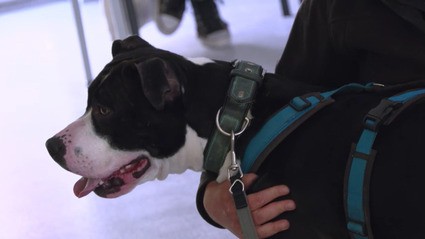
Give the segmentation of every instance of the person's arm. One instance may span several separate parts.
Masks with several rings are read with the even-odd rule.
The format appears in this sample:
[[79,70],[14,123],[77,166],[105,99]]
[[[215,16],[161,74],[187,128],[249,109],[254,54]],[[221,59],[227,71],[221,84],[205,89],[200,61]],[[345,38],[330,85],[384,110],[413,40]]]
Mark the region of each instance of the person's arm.
[[[212,176],[204,172],[201,182],[200,190],[198,190],[197,201],[198,210],[204,219],[211,224],[218,227],[224,227],[240,238],[242,234],[232,196],[229,192],[230,183],[227,181],[220,183],[211,180]],[[261,238],[268,237],[285,230],[289,228],[289,222],[286,220],[280,220],[271,222],[270,220],[283,213],[295,209],[295,203],[291,200],[287,200],[272,202],[279,197],[289,194],[289,188],[283,184],[265,189],[261,191],[247,195],[248,204],[249,204],[258,235]],[[252,174],[245,174],[242,179],[247,189],[254,182],[257,176]]]
[[220,224],[216,223],[208,214],[204,206],[204,197],[206,189],[209,183],[215,181],[216,176],[211,173],[204,171],[201,176],[200,183],[197,193],[196,198],[196,203],[198,211],[202,218],[207,222],[212,225],[216,227],[223,228]]

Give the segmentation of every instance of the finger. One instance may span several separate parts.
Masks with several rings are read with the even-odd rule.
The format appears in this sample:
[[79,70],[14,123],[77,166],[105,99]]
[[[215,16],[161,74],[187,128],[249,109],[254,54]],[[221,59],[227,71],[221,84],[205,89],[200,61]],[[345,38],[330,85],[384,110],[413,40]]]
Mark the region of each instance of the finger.
[[293,210],[296,208],[295,204],[293,200],[284,200],[282,201],[272,202],[261,208],[252,212],[253,220],[256,225],[260,225],[265,223],[271,220],[281,214],[285,212]]
[[275,234],[288,229],[290,225],[288,221],[284,219],[268,223],[261,226],[257,227],[257,233],[260,238],[267,238]]
[[256,174],[252,173],[247,173],[249,174],[245,174],[242,178],[242,182],[244,183],[245,187],[245,188],[249,188],[255,181],[258,177]]
[[287,186],[283,185],[277,185],[279,186],[274,186],[255,193],[248,195],[248,203],[250,206],[251,210],[256,210],[260,208],[269,203],[275,199],[279,197],[287,195],[289,193],[289,189]]

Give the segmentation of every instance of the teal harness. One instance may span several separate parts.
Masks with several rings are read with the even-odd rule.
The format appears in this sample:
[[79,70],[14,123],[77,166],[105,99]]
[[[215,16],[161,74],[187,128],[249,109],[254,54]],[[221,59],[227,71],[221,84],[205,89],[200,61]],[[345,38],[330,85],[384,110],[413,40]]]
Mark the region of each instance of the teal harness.
[[[371,227],[369,207],[369,186],[371,173],[376,151],[372,149],[376,136],[381,125],[388,125],[406,108],[421,99],[425,98],[425,89],[418,89],[404,92],[388,98],[383,99],[378,106],[374,108],[365,116],[363,124],[364,129],[356,145],[354,144],[347,164],[346,177],[344,185],[344,194],[345,208],[347,220],[347,228],[352,239],[373,239]],[[243,172],[256,171],[265,159],[275,147],[300,125],[321,109],[334,102],[333,95],[342,92],[359,92],[368,90],[375,86],[373,83],[363,85],[352,83],[343,86],[335,90],[322,93],[312,93],[292,99],[289,104],[282,109],[266,122],[257,134],[252,138],[245,151],[241,167]]]
[[363,122],[364,128],[357,144],[354,144],[348,161],[346,178],[344,186],[345,188],[345,202],[347,222],[347,227],[353,239],[373,239],[373,236],[370,219],[369,200],[369,190],[370,178],[374,159],[377,152],[372,148],[381,125],[388,125],[405,109],[419,100],[425,98],[425,89],[417,89],[404,92],[382,100],[376,107],[369,111],[365,117]]

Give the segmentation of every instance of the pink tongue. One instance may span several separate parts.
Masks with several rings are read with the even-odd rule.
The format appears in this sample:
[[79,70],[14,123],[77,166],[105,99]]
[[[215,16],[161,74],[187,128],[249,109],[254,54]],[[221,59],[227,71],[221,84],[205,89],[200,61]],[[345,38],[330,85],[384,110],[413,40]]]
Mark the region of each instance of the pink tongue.
[[74,194],[78,197],[80,198],[86,196],[96,188],[101,180],[102,179],[90,179],[83,177],[75,183],[74,188]]

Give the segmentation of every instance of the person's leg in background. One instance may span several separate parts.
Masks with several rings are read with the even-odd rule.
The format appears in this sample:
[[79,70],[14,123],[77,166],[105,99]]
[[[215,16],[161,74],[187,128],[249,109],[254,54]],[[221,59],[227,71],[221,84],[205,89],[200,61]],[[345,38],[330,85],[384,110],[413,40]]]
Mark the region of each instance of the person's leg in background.
[[[198,36],[202,43],[208,47],[217,48],[225,47],[230,45],[230,34],[227,23],[221,19],[217,6],[214,0],[191,0],[196,22]],[[185,0],[158,0],[158,4],[156,18],[157,25],[160,31],[165,34],[171,34],[177,29],[181,21],[185,8]]]
[[155,15],[155,20],[158,28],[162,33],[167,35],[171,34],[176,31],[181,21],[185,8],[185,0],[158,0],[157,9],[156,8],[157,13]]
[[224,47],[230,45],[230,34],[228,29],[228,25],[221,18],[217,6],[213,0],[191,0],[194,11],[197,27],[198,36],[205,46],[217,48]]

